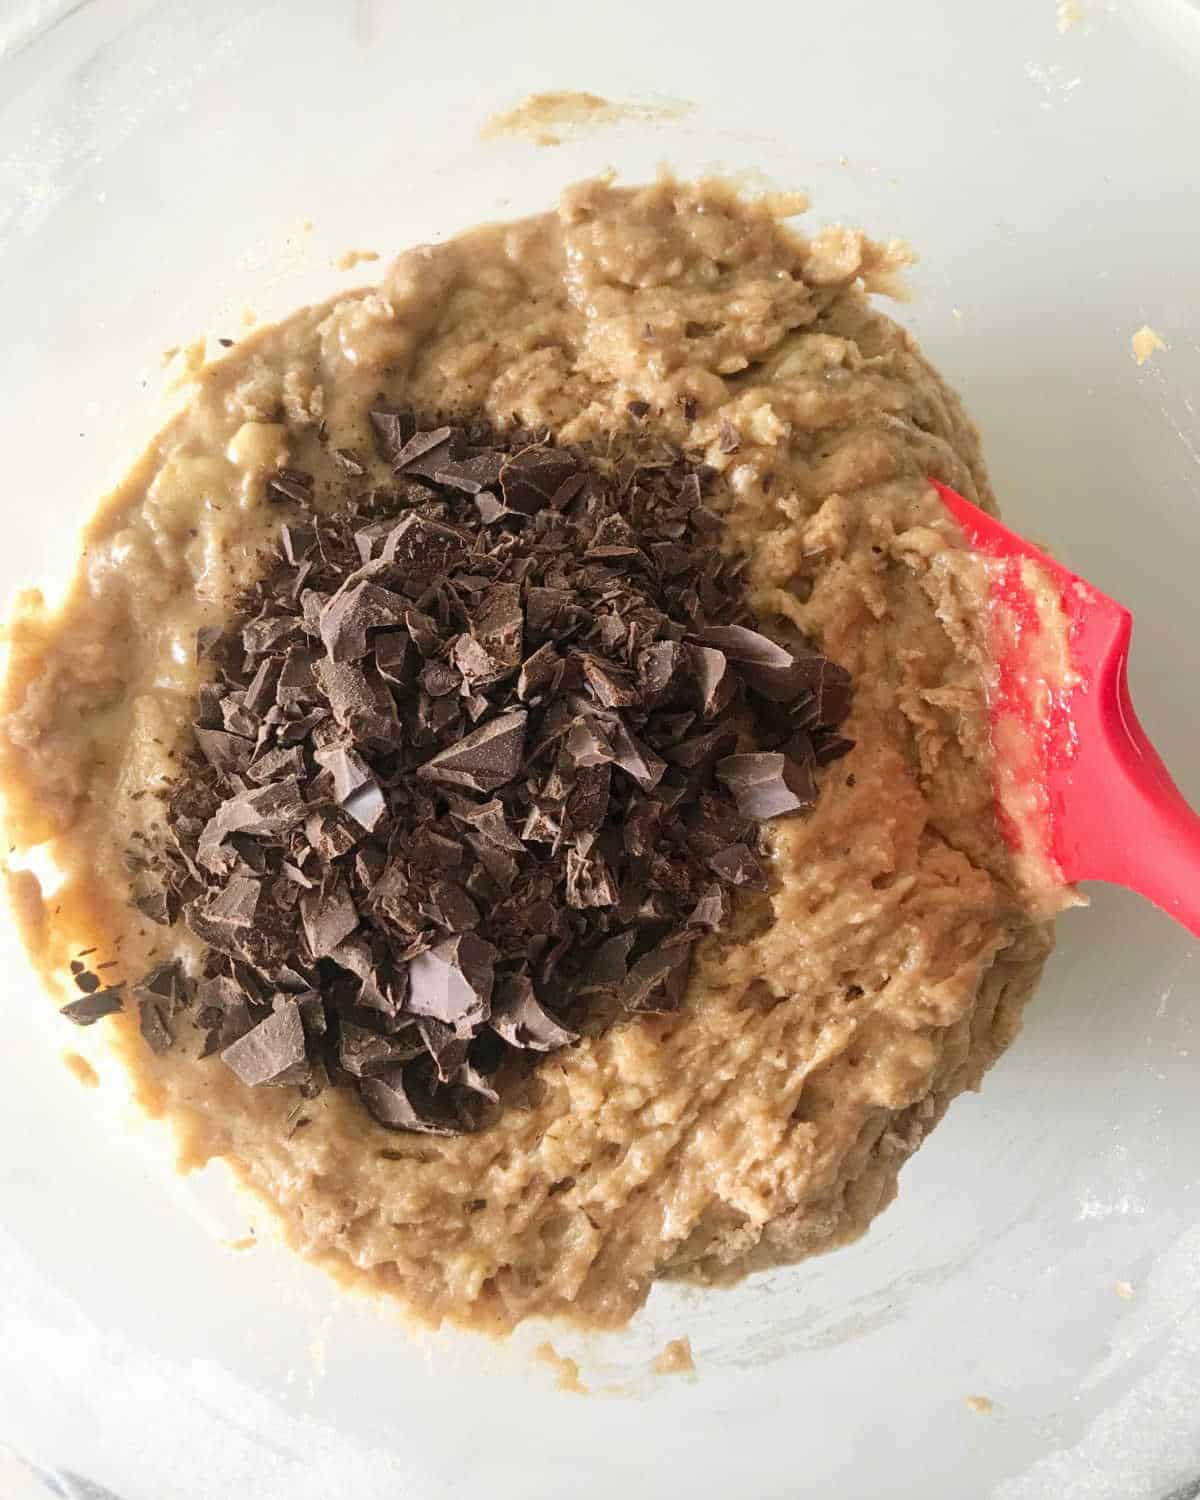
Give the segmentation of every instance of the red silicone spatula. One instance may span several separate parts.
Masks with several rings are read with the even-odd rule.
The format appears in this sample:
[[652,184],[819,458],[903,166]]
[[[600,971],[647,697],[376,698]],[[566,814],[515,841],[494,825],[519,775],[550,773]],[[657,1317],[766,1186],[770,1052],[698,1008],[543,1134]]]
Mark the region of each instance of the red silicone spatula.
[[[1018,716],[1018,738],[1026,750],[1021,772],[1032,780],[1020,829],[1001,812],[1000,825],[1011,846],[1028,848],[1030,838],[1043,840],[1040,852],[1065,881],[1100,880],[1123,885],[1147,897],[1194,934],[1200,937],[1200,818],[1184,799],[1135,716],[1125,676],[1133,621],[1128,610],[1058,564],[945,485],[930,480],[973,548],[997,563],[991,571],[990,600],[1009,620],[1006,630],[992,633],[998,678],[990,709],[998,756],[1013,738],[998,733],[1002,716]],[[1066,623],[1072,677],[1049,696],[1028,691],[1038,668],[1037,634],[1045,627],[1023,560],[1034,562],[1059,596]]]

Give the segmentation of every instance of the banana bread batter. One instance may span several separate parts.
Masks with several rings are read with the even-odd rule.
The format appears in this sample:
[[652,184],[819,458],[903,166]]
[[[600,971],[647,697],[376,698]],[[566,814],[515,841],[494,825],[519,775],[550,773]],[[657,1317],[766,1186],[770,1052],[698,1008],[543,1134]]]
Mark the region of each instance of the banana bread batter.
[[195,963],[195,939],[156,927],[127,905],[130,837],[161,834],[159,791],[177,774],[197,696],[196,630],[223,620],[278,526],[266,483],[281,466],[316,471],[334,448],[372,452],[367,410],[381,396],[430,415],[481,413],[496,427],[548,428],[562,442],[606,445],[635,421],[720,471],[725,547],[744,556],[752,606],[763,623],[787,622],[853,674],[852,753],[829,769],[814,813],[769,824],[771,890],[739,898],[731,926],[702,942],[681,1013],[628,1019],[541,1062],[520,1100],[482,1133],[445,1139],[386,1131],[343,1089],[306,1101],[290,1088],[248,1089],[218,1061],[151,1053],[128,1013],[110,1020],[143,1106],[173,1122],[184,1168],[219,1154],[272,1207],[297,1250],[394,1293],[420,1315],[503,1329],[532,1314],[570,1314],[599,1325],[626,1321],[659,1276],[725,1279],[855,1238],[894,1195],[898,1170],[960,1090],[973,1086],[1013,1037],[1052,940],[1014,881],[993,817],[979,573],[925,479],[932,474],[991,509],[993,502],[973,426],[907,334],[870,304],[869,292],[888,289],[906,254],[842,229],[805,239],[784,225],[797,200],[743,201],[726,185],[665,180],[632,191],[594,180],[566,191],[556,214],[491,226],[401,255],[379,284],[254,332],[198,376],[193,397],[87,526],[79,572],[61,609],[25,594],[13,619],[0,748],[11,846],[44,846],[64,878],[50,901],[27,871],[11,878],[26,938],[46,979],[62,987],[72,955],[89,948],[130,978],[173,951]]

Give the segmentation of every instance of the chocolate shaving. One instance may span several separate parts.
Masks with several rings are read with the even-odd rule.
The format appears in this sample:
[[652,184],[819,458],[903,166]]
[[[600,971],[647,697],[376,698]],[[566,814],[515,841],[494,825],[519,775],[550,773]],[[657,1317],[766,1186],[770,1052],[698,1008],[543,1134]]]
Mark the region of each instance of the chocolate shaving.
[[173,1017],[190,1001],[194,988],[179,960],[173,960],[159,965],[148,973],[132,991],[138,1005],[140,1033],[156,1054],[163,1055],[169,1051],[175,1040]]
[[106,1016],[122,1011],[123,1003],[120,987],[115,986],[93,991],[60,1007],[60,1014],[79,1026],[89,1026]]
[[360,477],[366,474],[367,470],[365,464],[359,455],[352,449],[339,449],[333,450],[332,456],[335,464],[342,473],[350,477]]
[[[683,1003],[695,944],[728,921],[732,891],[766,889],[759,824],[813,805],[817,769],[852,746],[838,731],[850,704],[848,675],[800,641],[788,645],[757,629],[744,601],[739,567],[717,549],[722,522],[708,503],[719,476],[679,460],[593,457],[521,432],[502,442],[480,427],[423,428],[407,413],[380,402],[369,413],[379,457],[395,471],[390,492],[367,486],[368,461],[350,449],[325,450],[323,480],[344,500],[340,511],[281,525],[279,555],[229,626],[198,643],[211,667],[195,710],[194,755],[168,796],[163,839],[131,858],[135,902],[158,922],[180,920],[208,947],[198,983],[177,964],[158,966],[132,990],[146,1044],[162,1053],[191,1031],[248,1085],[356,1088],[372,1117],[387,1128],[448,1135],[480,1127],[524,1059],[570,1045],[622,1014],[672,1013]],[[318,487],[314,476],[286,468],[270,478],[273,497],[309,508]],[[120,1006],[120,993],[99,982],[65,1011],[82,1025]],[[738,435],[724,424],[720,446],[734,452]],[[641,423],[650,408],[635,399],[628,415]]]
[[267,484],[267,492],[271,498],[289,500],[303,506],[311,505],[313,499],[312,476],[302,471],[283,468],[272,475]]
[[403,449],[406,442],[415,430],[416,424],[407,414],[389,406],[381,405],[370,410],[369,416],[381,456],[389,462],[394,462]]

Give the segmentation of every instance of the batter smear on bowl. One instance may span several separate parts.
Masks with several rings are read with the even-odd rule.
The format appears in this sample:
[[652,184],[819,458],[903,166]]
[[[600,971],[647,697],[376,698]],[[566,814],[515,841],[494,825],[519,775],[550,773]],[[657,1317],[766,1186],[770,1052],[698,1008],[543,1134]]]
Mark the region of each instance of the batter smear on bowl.
[[271,1206],[296,1249],[390,1293],[422,1316],[502,1330],[535,1313],[620,1324],[664,1275],[719,1281],[853,1239],[894,1194],[898,1170],[958,1092],[974,1085],[1011,1039],[1052,941],[1044,905],[1016,880],[994,822],[986,698],[989,670],[982,573],[927,482],[930,475],[993,508],[974,428],[906,333],[870,305],[907,257],[843,229],[804,239],[781,221],[803,205],[666,179],[636,190],[590,181],[565,192],[557,212],[402,254],[381,283],[252,333],[199,375],[192,398],[89,524],[79,574],[60,609],[25,594],[12,620],[0,750],[11,846],[45,851],[63,877],[50,900],[27,870],[9,879],[30,952],[76,1022],[110,1027],[144,1108],[174,1125],[184,1168],[219,1155]]

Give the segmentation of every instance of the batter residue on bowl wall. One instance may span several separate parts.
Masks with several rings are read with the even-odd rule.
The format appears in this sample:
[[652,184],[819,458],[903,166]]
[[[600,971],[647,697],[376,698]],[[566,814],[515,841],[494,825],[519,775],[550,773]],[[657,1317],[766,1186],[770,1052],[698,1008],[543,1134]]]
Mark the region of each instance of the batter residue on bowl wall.
[[588,131],[626,124],[655,125],[679,119],[691,112],[694,106],[686,101],[640,102],[615,103],[588,91],[553,90],[529,95],[513,108],[494,114],[486,120],[480,130],[482,139],[523,138],[540,147],[559,146],[568,137]]

